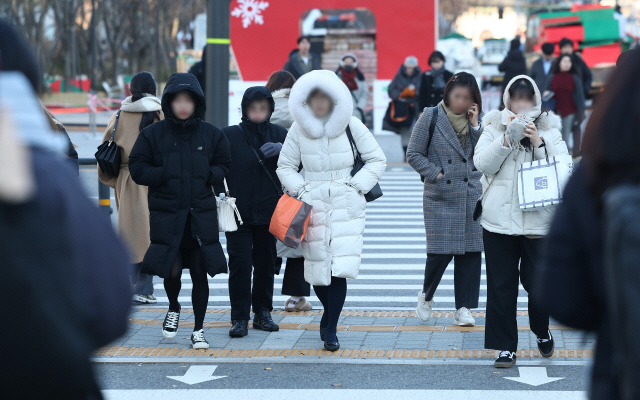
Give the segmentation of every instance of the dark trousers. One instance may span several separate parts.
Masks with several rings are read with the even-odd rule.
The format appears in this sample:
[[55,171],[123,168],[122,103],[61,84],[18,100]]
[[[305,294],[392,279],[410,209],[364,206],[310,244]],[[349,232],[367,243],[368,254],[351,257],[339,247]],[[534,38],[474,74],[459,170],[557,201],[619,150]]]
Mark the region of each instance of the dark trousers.
[[283,279],[282,290],[282,295],[296,296],[301,297],[310,296],[310,284],[304,280],[304,258],[287,258],[285,271]]
[[[262,308],[272,311],[272,307],[276,253],[276,239],[269,231],[269,225],[249,225],[245,224],[239,226],[237,231],[226,233],[230,275],[228,280],[231,308],[231,320],[249,320],[251,306],[255,312]],[[253,271],[253,288],[252,285],[252,269]]]
[[[485,349],[516,351],[518,342],[517,317],[517,299],[520,280],[525,290],[530,293],[541,243],[541,239],[530,239],[523,236],[517,236],[498,234],[483,230],[486,263],[487,293],[485,339]],[[531,331],[539,337],[547,337],[549,325],[549,316],[533,303],[529,294],[528,305],[528,312]]]
[[455,303],[456,309],[463,307],[470,309],[478,307],[479,293],[481,274],[481,252],[470,252],[460,255],[427,254],[425,270],[425,276],[423,290],[426,300],[432,300],[436,290],[449,263],[454,259],[454,281]]

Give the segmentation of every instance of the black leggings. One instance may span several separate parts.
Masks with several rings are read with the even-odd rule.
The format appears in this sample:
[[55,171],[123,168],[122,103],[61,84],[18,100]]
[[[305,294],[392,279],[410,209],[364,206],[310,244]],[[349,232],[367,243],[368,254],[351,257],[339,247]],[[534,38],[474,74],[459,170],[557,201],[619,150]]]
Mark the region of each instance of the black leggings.
[[181,276],[183,268],[189,269],[193,287],[192,292],[192,304],[195,320],[194,331],[202,329],[209,298],[209,288],[207,275],[202,258],[202,250],[198,247],[196,248],[181,248],[173,264],[170,272],[170,276],[164,279],[164,287],[169,300],[169,309],[173,311],[179,312],[181,307],[178,301],[178,297],[181,289]]
[[337,341],[337,324],[346,299],[347,287],[346,278],[332,277],[330,286],[314,286],[314,290],[317,296],[323,305],[324,311],[320,325],[320,329],[325,328],[325,342],[333,342]]

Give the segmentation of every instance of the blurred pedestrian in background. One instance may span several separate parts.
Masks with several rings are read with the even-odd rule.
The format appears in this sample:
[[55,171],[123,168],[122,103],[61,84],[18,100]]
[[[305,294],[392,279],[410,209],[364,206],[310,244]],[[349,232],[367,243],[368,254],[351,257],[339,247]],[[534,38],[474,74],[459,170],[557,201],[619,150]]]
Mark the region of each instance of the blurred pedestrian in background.
[[292,50],[289,55],[289,58],[282,69],[289,72],[294,76],[295,80],[296,79],[305,74],[312,71],[321,69],[321,56],[310,51],[311,45],[310,37],[306,36],[302,36],[297,39],[297,49]]
[[[518,347],[517,311],[519,280],[527,293],[531,294],[532,282],[540,256],[542,239],[547,233],[554,212],[553,208],[531,211],[521,211],[518,193],[518,169],[522,163],[567,153],[567,148],[560,133],[560,120],[555,114],[541,110],[541,95],[534,81],[526,75],[513,77],[502,96],[505,106],[502,111],[495,110],[488,113],[485,119],[485,129],[475,149],[474,161],[477,167],[484,175],[481,179],[483,186],[481,225],[483,229],[487,282],[487,302],[485,338],[485,348],[499,350],[499,356],[493,365],[499,368],[509,368],[516,363],[516,351]],[[539,350],[543,357],[552,357],[554,350],[554,341],[549,328],[549,316],[546,310],[540,308],[529,294],[528,311],[531,330],[536,335]]]
[[129,155],[141,131],[148,126],[163,118],[161,102],[156,96],[156,83],[152,74],[148,72],[140,72],[133,77],[130,83],[131,95],[122,102],[120,110],[113,114],[108,124],[101,142],[109,141],[113,133],[113,139],[121,153],[121,163],[118,175],[114,176],[104,172],[97,166],[98,176],[101,182],[114,189],[118,219],[118,233],[128,246],[132,257],[132,281],[134,289],[133,301],[142,304],[153,304],[157,301],[153,294],[153,282],[152,275],[140,271],[144,256],[150,245],[149,209],[148,204],[148,188],[134,182],[129,171]]
[[230,298],[232,327],[229,332],[230,337],[243,337],[247,335],[251,308],[254,313],[253,328],[265,331],[279,331],[279,326],[272,320],[274,280],[276,269],[276,239],[269,231],[270,221],[280,196],[282,186],[278,180],[276,173],[278,158],[287,133],[286,129],[271,123],[270,119],[274,112],[275,102],[269,90],[263,86],[257,86],[246,89],[241,104],[242,115],[240,124],[227,127],[223,130],[230,143],[233,165],[229,173],[228,182],[230,194],[237,199],[237,206],[243,222],[235,232],[226,232],[230,274],[228,283]]
[[[554,57],[553,55],[554,51],[554,43],[543,43],[541,47],[542,55],[537,60],[533,62],[528,74],[535,82],[539,89],[543,90],[545,86],[547,77],[551,73]],[[547,109],[544,105],[544,99],[543,102],[542,109]]]
[[202,55],[201,59],[190,68],[188,72],[194,75],[197,79],[203,91],[206,91],[206,69],[207,65],[206,61],[207,45],[205,45],[202,51]]
[[150,246],[143,258],[141,271],[164,278],[164,286],[169,302],[169,308],[162,326],[162,335],[169,340],[177,335],[181,308],[178,298],[181,288],[182,270],[188,268],[192,281],[192,304],[194,316],[194,328],[191,337],[192,347],[197,349],[208,348],[209,344],[204,337],[203,324],[209,298],[209,287],[207,273],[211,276],[227,272],[227,262],[219,240],[216,199],[212,187],[220,194],[224,191],[223,180],[228,173],[231,162],[229,143],[220,129],[202,120],[206,110],[205,97],[195,76],[188,73],[174,73],[168,79],[162,97],[162,109],[165,119],[149,126],[141,131],[131,151],[129,159],[129,169],[134,182],[148,187],[148,202],[150,217]]
[[582,58],[578,53],[574,51],[574,42],[567,38],[562,38],[559,44],[560,53],[570,55],[572,63],[575,65],[576,72],[581,79],[583,92],[585,98],[588,97],[589,92],[591,88],[593,76],[591,71]]
[[414,56],[408,56],[400,67],[398,71],[388,87],[388,94],[391,99],[398,100],[403,100],[413,105],[414,113],[413,123],[409,126],[400,128],[401,141],[403,149],[403,154],[406,154],[407,149],[413,128],[421,110],[418,110],[419,91],[422,78],[422,72],[418,64],[418,59]]
[[[550,74],[548,75],[543,92],[544,96],[555,99],[555,109],[562,120],[562,136],[567,145],[569,151],[577,155],[574,149],[579,148],[580,136],[580,131],[579,127],[584,117],[585,105],[584,93],[580,76],[573,61],[577,57],[573,57],[567,54],[561,54],[555,61]],[[577,126],[577,136],[575,133]]]
[[67,158],[70,162],[74,169],[79,173],[79,167],[78,154],[76,150],[76,146],[72,143],[70,138],[63,124],[55,117],[51,113],[46,107],[45,105],[41,103],[41,106],[45,114],[45,116],[54,133],[57,133],[65,142],[66,151],[65,154]]
[[128,255],[114,233],[110,223],[97,209],[81,187],[76,170],[62,158],[67,150],[67,141],[54,133],[46,120],[33,88],[39,88],[40,73],[30,47],[11,25],[0,19],[0,151],[0,253],[2,257],[0,287],[0,300],[4,303],[3,316],[19,328],[3,329],[0,338],[3,344],[0,383],[3,397],[10,399],[60,398],[71,399],[101,399],[90,357],[95,350],[111,342],[126,332],[131,298]]
[[[320,325],[320,336],[326,350],[337,351],[340,347],[337,335],[337,324],[346,298],[347,288],[346,278],[357,278],[362,250],[366,202],[364,194],[369,192],[379,180],[386,167],[386,157],[371,133],[356,117],[352,117],[352,102],[348,87],[330,71],[315,71],[300,78],[293,87],[289,104],[295,123],[290,130],[278,163],[278,175],[287,191],[313,207],[307,232],[301,245],[305,260],[305,280],[314,285],[314,291],[325,308]],[[355,162],[355,156],[350,143],[350,134],[365,164],[355,175],[351,175]],[[305,168],[304,177],[299,172],[300,163]]]
[[358,60],[354,53],[347,53],[342,58],[338,69],[336,73],[350,91],[353,102],[353,116],[356,116],[362,122],[366,124],[365,111],[369,97],[369,89],[364,76],[358,67]]
[[483,248],[480,224],[472,219],[476,203],[481,194],[480,174],[474,166],[473,150],[482,132],[479,117],[482,112],[482,98],[475,77],[464,72],[453,75],[445,87],[443,100],[434,108],[426,108],[415,126],[407,153],[408,162],[424,179],[424,217],[427,239],[427,256],[423,289],[418,294],[417,317],[426,322],[431,318],[434,294],[449,263],[455,259],[454,279],[456,311],[454,318],[454,325],[471,326],[476,324],[469,309],[478,307],[481,272],[481,252]]
[[430,69],[421,76],[421,82],[418,91],[418,114],[422,113],[425,107],[434,107],[441,102],[444,89],[447,83],[453,75],[453,73],[445,69],[445,56],[439,51],[435,51],[431,53],[428,61]]
[[[310,284],[304,280],[304,260],[301,247],[294,249],[286,246],[279,240],[276,244],[277,254],[278,258],[276,262],[277,266],[282,264],[282,258],[287,259],[282,286],[281,294],[291,296],[284,304],[285,310],[290,312],[311,310],[314,306],[305,298],[310,296]],[[266,85],[271,92],[274,99],[275,106],[275,110],[270,120],[273,124],[278,125],[288,130],[294,122],[288,106],[290,92],[292,87],[296,80],[291,74],[286,71],[276,71],[270,77]]]
[[[635,206],[638,201],[620,205],[621,215],[633,228],[624,231],[605,218],[605,211],[611,212],[607,198],[611,190],[625,184],[635,186],[636,200],[640,174],[640,165],[637,161],[638,128],[640,121],[640,50],[629,50],[619,58],[616,70],[607,84],[607,89],[598,101],[585,131],[583,158],[566,187],[562,203],[559,207],[546,240],[546,247],[536,280],[536,300],[555,319],[567,326],[597,333],[597,342],[591,377],[590,399],[597,400],[638,399],[639,394],[637,324],[634,313],[638,301],[624,298],[630,293],[637,294],[640,290],[636,274],[615,275],[615,271],[621,269],[637,270],[638,226],[639,213],[629,213],[625,206]],[[626,290],[612,291],[612,282],[615,286],[626,285]]]
[[515,76],[527,74],[526,60],[520,48],[521,46],[521,41],[519,35],[510,41],[510,48],[505,58],[498,67],[499,71],[504,73],[502,84],[502,91],[505,91],[507,86]]

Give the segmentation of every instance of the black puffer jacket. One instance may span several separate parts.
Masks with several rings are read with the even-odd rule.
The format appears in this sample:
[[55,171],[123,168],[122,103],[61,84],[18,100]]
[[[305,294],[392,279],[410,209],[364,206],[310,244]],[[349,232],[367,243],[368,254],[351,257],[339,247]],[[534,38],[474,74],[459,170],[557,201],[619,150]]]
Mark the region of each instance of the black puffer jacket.
[[[231,162],[229,143],[219,128],[201,120],[206,110],[205,99],[201,88],[195,76],[187,73],[175,73],[170,76],[162,96],[162,108],[165,119],[142,130],[130,154],[129,167],[133,181],[149,187],[150,233],[151,244],[143,260],[142,271],[166,278],[177,254],[185,228],[188,214],[191,214],[191,233],[201,246],[207,271],[211,276],[227,272],[227,264],[219,239],[216,202],[212,187],[223,189],[223,179],[228,173]],[[197,100],[195,115],[183,124],[172,113],[171,102],[176,93],[185,90],[192,92]]]
[[527,71],[526,65],[526,61],[522,53],[519,49],[511,49],[507,54],[507,55],[498,68],[500,72],[504,72],[504,77],[502,85],[502,89],[503,91],[511,80],[515,77],[519,75],[526,75]]
[[244,223],[251,225],[264,225],[269,224],[279,198],[278,192],[264,170],[260,165],[255,155],[249,146],[250,141],[274,180],[277,186],[281,186],[276,173],[278,157],[265,158],[259,149],[267,142],[284,142],[287,132],[284,128],[270,123],[269,119],[261,124],[257,124],[248,120],[246,111],[248,104],[254,100],[267,99],[271,104],[271,113],[274,109],[274,101],[269,90],[264,86],[248,88],[244,94],[242,102],[242,131],[237,124],[223,129],[231,145],[231,152],[234,162],[227,179],[230,191],[230,195],[236,198],[236,203]]

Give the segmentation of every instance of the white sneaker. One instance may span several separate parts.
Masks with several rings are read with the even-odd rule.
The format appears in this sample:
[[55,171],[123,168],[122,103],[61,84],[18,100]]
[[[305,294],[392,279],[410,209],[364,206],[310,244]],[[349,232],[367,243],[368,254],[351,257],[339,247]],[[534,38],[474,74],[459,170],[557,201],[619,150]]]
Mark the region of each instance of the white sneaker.
[[475,326],[475,320],[472,316],[470,310],[465,307],[461,307],[461,308],[457,310],[454,316],[454,325],[463,326]]
[[416,309],[416,314],[418,318],[424,322],[430,321],[433,305],[433,300],[429,301],[425,301],[425,295],[421,290],[418,294],[418,303]]
[[203,329],[201,329],[197,331],[193,331],[191,338],[192,346],[195,349],[207,349],[209,348],[209,344],[204,337],[204,334]]

